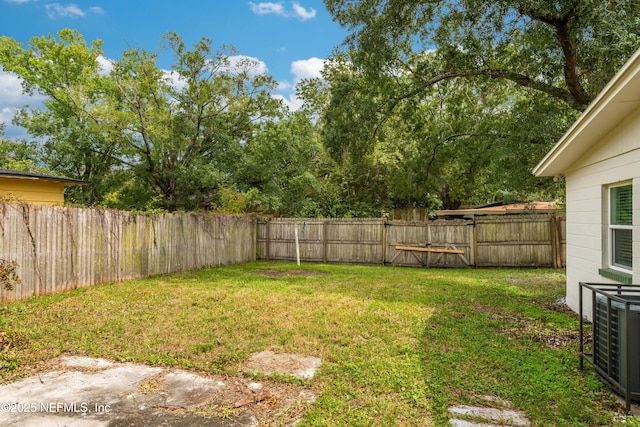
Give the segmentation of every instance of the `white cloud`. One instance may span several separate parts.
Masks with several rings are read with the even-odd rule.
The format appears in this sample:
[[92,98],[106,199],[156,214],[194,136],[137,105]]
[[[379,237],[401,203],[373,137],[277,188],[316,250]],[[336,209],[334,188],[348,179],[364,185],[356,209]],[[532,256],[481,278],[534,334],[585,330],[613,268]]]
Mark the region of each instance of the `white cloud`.
[[66,5],[62,5],[58,3],[54,3],[50,4],[46,4],[45,8],[50,19],[55,19],[59,17],[69,17],[73,18],[82,17],[86,16],[86,13],[80,9],[77,5],[73,4]]
[[186,85],[186,80],[176,72],[172,70],[163,70],[164,78],[165,82],[171,86],[175,89],[181,91]]
[[28,95],[23,93],[21,82],[20,78],[13,73],[4,71],[0,66],[0,109],[8,106],[12,107],[21,107],[27,104],[39,103],[46,99],[46,97],[37,93],[37,92],[33,95]]
[[287,95],[279,94],[272,95],[274,98],[280,100],[288,107],[290,111],[296,111],[303,107],[303,101],[297,97],[295,93]]
[[10,124],[16,111],[17,110],[9,107],[5,107],[1,109],[0,110],[0,123],[9,124]]
[[286,12],[282,3],[278,3],[266,2],[257,3],[249,2],[252,11],[257,14],[261,15],[270,14],[274,14],[283,16],[287,16],[287,12]]
[[304,60],[300,60],[292,62],[291,67],[291,71],[294,76],[296,83],[302,79],[309,78],[321,78],[321,72],[323,69],[325,64],[325,60],[314,57]]
[[304,21],[305,20],[311,19],[315,17],[316,13],[315,9],[311,8],[308,10],[301,6],[297,3],[293,3],[293,8],[295,15]]
[[279,81],[276,90],[283,92],[285,92],[294,89],[294,85],[286,81]]
[[[50,19],[65,18],[81,18],[87,16],[87,14],[102,14],[106,13],[102,7],[98,6],[92,6],[88,7],[84,10],[74,3],[64,4],[54,2],[56,3],[48,3],[44,5],[47,15]],[[3,0],[8,3],[19,4],[36,3],[41,0]]]
[[21,85],[20,80],[16,75],[12,73],[6,72],[0,69],[0,98],[1,102],[0,107],[4,105],[10,104],[14,104],[21,101],[23,97],[22,93],[22,89]]
[[321,72],[325,65],[325,60],[313,57],[308,59],[295,61],[291,63],[290,71],[293,76],[293,82],[283,81],[278,82],[277,92],[280,92],[274,95],[275,99],[280,99],[283,103],[287,105],[291,111],[299,110],[303,104],[303,100],[299,99],[295,91],[295,87],[302,79],[315,78],[322,78]]
[[97,14],[104,14],[105,12],[106,11],[102,8],[98,6],[92,6],[94,7],[89,7],[88,10],[89,12]]
[[13,139],[17,140],[22,139],[29,139],[29,136],[24,128],[14,125],[11,123],[14,116],[18,110],[17,108],[5,107],[0,107],[0,124],[5,124],[4,132],[4,136]]
[[45,5],[45,9],[49,18],[51,19],[64,18],[74,18],[85,17],[88,13],[105,14],[104,10],[100,7],[96,6],[90,7],[88,9],[84,10],[72,3],[64,5],[57,3],[51,3]]
[[0,68],[0,123],[6,124],[5,134],[10,137],[17,137],[22,138],[27,136],[24,129],[10,124],[16,112],[23,106],[28,105],[38,108],[45,99],[45,97],[39,94],[29,95],[23,93],[20,79],[15,74],[5,71]]
[[98,66],[100,70],[100,74],[104,75],[108,74],[113,70],[114,66],[112,61],[100,54],[97,58]]
[[305,21],[314,18],[316,15],[316,10],[312,8],[307,9],[296,2],[292,2],[292,10],[287,10],[282,2],[261,2],[259,3],[249,2],[250,7],[253,12],[260,15],[273,14],[285,17],[295,17]]
[[266,74],[268,70],[266,64],[256,58],[243,55],[236,55],[227,57],[229,64],[224,71],[231,72],[242,70],[248,70],[250,75],[257,75]]

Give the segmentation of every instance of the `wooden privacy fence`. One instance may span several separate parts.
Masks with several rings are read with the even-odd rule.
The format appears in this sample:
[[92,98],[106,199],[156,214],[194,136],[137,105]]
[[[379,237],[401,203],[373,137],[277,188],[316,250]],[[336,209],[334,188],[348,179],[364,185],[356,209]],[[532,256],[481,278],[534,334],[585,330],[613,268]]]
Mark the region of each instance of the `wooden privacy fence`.
[[[387,264],[413,266],[421,265],[455,267],[465,266],[542,267],[564,268],[565,264],[565,221],[563,215],[497,215],[477,217],[472,220],[440,220],[425,222],[388,221],[384,219],[274,219],[257,222],[257,248],[259,258],[269,260],[295,260],[297,256],[295,232],[297,227],[300,259],[306,261],[333,263]],[[462,251],[462,255],[451,251],[417,252],[397,249],[396,246],[424,247]]]
[[0,204],[0,259],[18,262],[17,272],[21,282],[13,291],[0,290],[0,301],[58,292],[109,281],[117,281],[157,274],[174,272],[255,260],[255,220],[246,217],[216,216],[197,214],[140,214],[109,210],[6,204]]
[[[0,203],[0,259],[18,262],[17,273],[21,283],[12,290],[0,289],[0,301],[16,299],[68,290],[100,283],[256,260],[256,256],[269,260],[295,260],[298,248],[301,260],[328,263],[352,263],[455,267],[468,266],[529,266],[561,268],[565,266],[565,220],[563,215],[496,215],[464,219],[421,222],[391,221],[380,219],[286,219],[256,220],[250,217],[216,216],[201,214],[140,214],[109,210],[69,208]],[[299,242],[296,246],[296,228]]]

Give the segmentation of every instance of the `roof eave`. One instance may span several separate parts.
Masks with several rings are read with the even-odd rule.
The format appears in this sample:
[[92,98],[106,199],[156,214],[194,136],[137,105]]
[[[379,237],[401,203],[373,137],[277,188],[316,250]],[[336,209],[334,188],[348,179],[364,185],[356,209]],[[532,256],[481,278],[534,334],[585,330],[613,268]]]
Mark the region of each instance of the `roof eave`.
[[38,180],[48,181],[61,183],[67,186],[75,186],[90,185],[90,182],[69,178],[59,177],[40,174],[27,172],[17,171],[5,169],[0,169],[0,177],[10,178],[15,179]]

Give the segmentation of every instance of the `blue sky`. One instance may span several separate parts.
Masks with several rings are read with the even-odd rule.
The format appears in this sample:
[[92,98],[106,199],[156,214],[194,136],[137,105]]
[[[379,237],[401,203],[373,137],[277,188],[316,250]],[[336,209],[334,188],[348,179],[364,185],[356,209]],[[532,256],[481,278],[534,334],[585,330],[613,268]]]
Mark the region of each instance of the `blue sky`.
[[[62,28],[78,29],[88,43],[96,39],[102,39],[106,59],[120,59],[123,51],[131,47],[161,52],[161,35],[169,31],[179,33],[187,44],[192,44],[204,37],[212,39],[214,49],[223,45],[232,45],[243,55],[256,59],[279,83],[278,95],[295,109],[299,104],[293,90],[298,79],[318,75],[324,61],[336,46],[342,42],[346,34],[331,18],[321,0],[273,1],[268,2],[237,0],[79,0],[72,2],[45,0],[0,0],[0,34],[11,37],[25,44],[33,36],[54,35]],[[20,93],[19,82],[14,76],[0,70],[0,121],[7,123],[7,136],[15,135],[20,132],[9,124],[15,108],[28,103],[34,104],[38,99],[28,99]],[[160,56],[159,66],[168,70],[173,62],[169,53]]]

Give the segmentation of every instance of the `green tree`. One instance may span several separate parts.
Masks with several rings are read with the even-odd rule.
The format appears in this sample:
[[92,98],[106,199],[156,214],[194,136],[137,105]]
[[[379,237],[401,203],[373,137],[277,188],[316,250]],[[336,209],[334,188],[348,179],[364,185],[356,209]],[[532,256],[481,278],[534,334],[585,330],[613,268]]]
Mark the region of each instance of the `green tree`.
[[281,120],[263,123],[260,129],[245,147],[246,155],[245,163],[239,175],[239,182],[248,195],[249,201],[257,211],[277,213],[284,216],[334,216],[340,210],[335,195],[340,192],[333,176],[336,167],[327,155],[321,142],[319,133],[311,119],[302,111],[291,113]]
[[[431,205],[435,194],[445,207],[453,208],[462,203],[479,203],[508,195],[519,198],[558,196],[558,189],[551,180],[537,180],[529,171],[639,45],[640,7],[637,2],[620,0],[609,2],[578,0],[570,2],[464,0],[370,0],[366,1],[326,0],[325,4],[336,20],[350,31],[344,50],[337,52],[325,73],[326,86],[322,97],[314,97],[324,108],[321,116],[325,142],[335,159],[346,159],[367,169],[365,160],[380,152],[394,153],[397,163],[384,178],[392,185],[362,187],[364,191],[375,191],[370,200],[387,200],[390,206]],[[312,94],[316,84],[306,86]]]
[[312,79],[301,82],[298,86],[298,92],[305,102],[305,110],[318,118],[317,126],[322,136],[322,145],[336,164],[331,173],[333,188],[332,194],[340,193],[341,207],[337,210],[344,216],[379,216],[392,208],[390,177],[399,174],[399,151],[403,151],[402,140],[388,135],[396,133],[392,126],[380,127],[372,130],[375,125],[375,101],[378,97],[377,93],[385,88],[381,86],[367,85],[364,78],[342,57],[336,57],[326,71],[323,79]]
[[5,125],[0,122],[0,168],[16,170],[28,172],[35,172],[50,173],[38,165],[39,159],[39,155],[37,147],[34,143],[30,143],[26,141],[12,141],[4,136]]
[[24,108],[15,121],[28,129],[31,135],[44,139],[44,159],[48,166],[69,176],[91,181],[93,194],[82,199],[83,203],[125,208],[195,209],[209,203],[219,188],[233,181],[233,175],[242,161],[244,144],[252,138],[257,125],[280,115],[282,105],[270,95],[276,83],[269,75],[255,73],[255,63],[249,60],[232,61],[235,49],[223,47],[214,53],[210,40],[203,38],[190,50],[176,33],[167,33],[164,38],[176,57],[171,72],[161,70],[156,63],[156,54],[134,48],[123,53],[122,59],[114,62],[110,71],[99,67],[101,41],[95,41],[89,48],[77,31],[63,30],[58,34],[59,40],[49,36],[32,38],[27,49],[8,37],[0,37],[0,65],[21,77],[26,93],[39,92],[47,97],[44,109]]
[[21,79],[23,89],[26,94],[40,94],[45,96],[44,108],[24,106],[14,119],[14,123],[27,129],[28,133],[39,140],[39,162],[53,173],[92,182],[93,185],[76,187],[67,193],[73,202],[84,204],[93,204],[99,201],[106,188],[105,182],[117,161],[118,154],[114,145],[106,139],[93,113],[102,104],[105,76],[98,63],[98,58],[102,53],[100,40],[88,47],[77,31],[65,29],[58,33],[58,40],[51,36],[35,37],[31,38],[28,49],[24,49],[17,41],[5,36],[0,37],[0,63],[5,70],[17,74]]
[[[550,1],[542,0],[371,0],[356,2],[345,0],[325,0],[325,4],[336,20],[350,31],[349,44],[355,50],[350,58],[370,75],[406,73],[411,83],[402,94],[406,97],[415,96],[440,81],[461,77],[471,79],[482,76],[510,81],[520,86],[541,92],[567,103],[573,108],[582,110],[637,48],[640,41],[640,3],[634,0],[614,0],[605,2],[597,0]],[[424,52],[436,51],[436,61]]]
[[176,58],[170,77],[157,67],[154,54],[138,50],[126,51],[123,59],[115,64],[112,85],[107,104],[109,115],[105,125],[126,156],[138,160],[130,166],[135,169],[136,177],[156,191],[162,198],[162,207],[172,210],[178,208],[194,209],[208,201],[217,189],[221,187],[242,161],[242,144],[251,138],[257,123],[277,117],[282,106],[270,95],[275,83],[271,77],[253,72],[255,64],[250,61],[231,63],[229,57],[237,52],[231,49],[212,52],[210,40],[202,39],[189,51],[178,34],[168,33],[165,37]]

